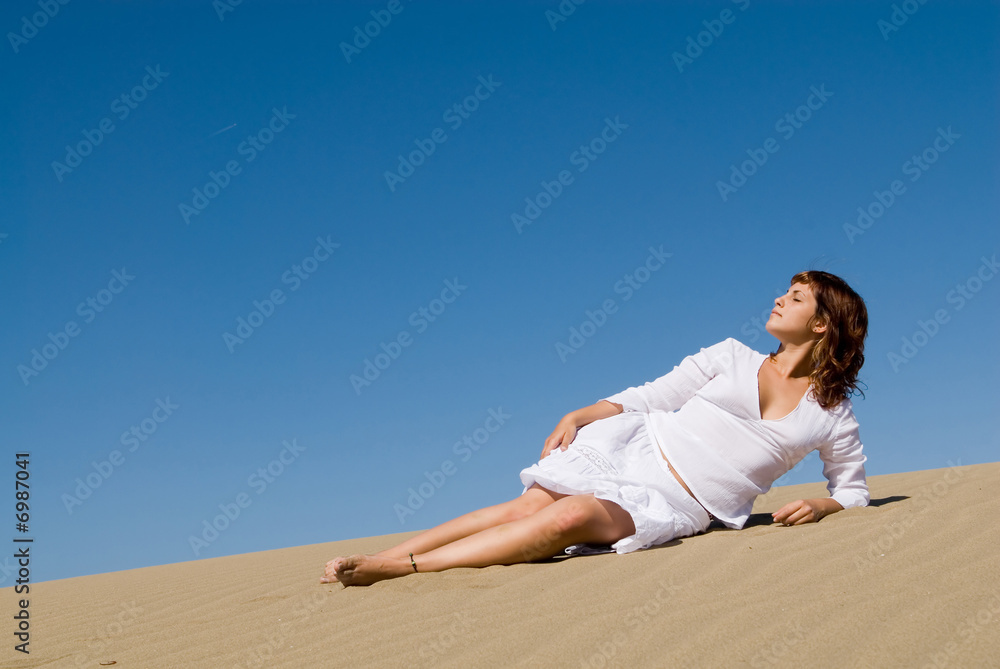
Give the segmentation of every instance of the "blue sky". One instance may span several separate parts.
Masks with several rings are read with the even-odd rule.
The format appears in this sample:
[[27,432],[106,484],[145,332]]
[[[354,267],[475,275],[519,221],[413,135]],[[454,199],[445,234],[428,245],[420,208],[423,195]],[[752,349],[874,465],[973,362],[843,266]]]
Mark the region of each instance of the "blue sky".
[[[15,453],[29,452],[34,579],[43,580],[418,529],[520,494],[519,471],[537,460],[545,438],[565,413],[666,373],[685,356],[731,336],[764,353],[778,345],[757,320],[801,269],[824,269],[844,277],[865,298],[871,315],[863,398],[853,398],[872,475],[996,461],[998,449],[998,174],[998,9],[996,3],[912,3],[909,15],[886,3],[827,3],[802,10],[783,3],[562,3],[503,3],[496,7],[450,3],[249,3],[73,3],[49,7],[20,0],[0,9],[4,33],[0,236],[2,453],[13,538]],[[812,455],[780,483],[822,481],[820,463]]]

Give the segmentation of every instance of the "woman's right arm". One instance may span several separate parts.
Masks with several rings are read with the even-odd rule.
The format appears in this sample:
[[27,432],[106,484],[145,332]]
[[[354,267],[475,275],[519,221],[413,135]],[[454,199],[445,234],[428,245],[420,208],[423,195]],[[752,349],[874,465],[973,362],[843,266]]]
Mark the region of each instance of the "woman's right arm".
[[562,418],[551,435],[545,441],[541,457],[546,457],[556,448],[566,449],[575,438],[578,429],[592,422],[622,413],[624,406],[606,400],[602,400],[594,404],[574,411]]
[[723,369],[733,365],[736,346],[744,346],[732,338],[728,338],[710,347],[703,348],[696,354],[686,357],[671,372],[641,386],[630,388],[566,415],[545,442],[541,458],[545,457],[556,448],[566,449],[574,439],[578,428],[600,419],[616,415],[626,410],[650,413],[654,411],[674,411],[683,405],[702,387]]

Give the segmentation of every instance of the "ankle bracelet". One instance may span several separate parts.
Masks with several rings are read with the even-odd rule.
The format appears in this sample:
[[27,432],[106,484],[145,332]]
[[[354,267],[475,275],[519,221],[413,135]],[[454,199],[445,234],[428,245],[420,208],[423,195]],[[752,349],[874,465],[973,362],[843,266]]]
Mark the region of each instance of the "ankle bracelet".
[[414,572],[417,572],[417,566],[414,560],[413,559],[413,553],[409,553],[410,560],[414,570]]

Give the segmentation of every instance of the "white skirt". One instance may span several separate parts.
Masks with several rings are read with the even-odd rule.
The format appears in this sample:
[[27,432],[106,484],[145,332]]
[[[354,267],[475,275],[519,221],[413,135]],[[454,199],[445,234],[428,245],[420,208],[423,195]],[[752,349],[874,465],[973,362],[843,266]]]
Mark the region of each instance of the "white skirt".
[[618,541],[611,546],[617,553],[624,554],[704,532],[711,522],[708,512],[689,495],[669,471],[663,458],[648,432],[644,413],[639,412],[626,412],[588,424],[579,429],[574,440],[565,451],[558,448],[535,464],[520,471],[520,478],[525,492],[534,483],[554,492],[565,494],[587,494],[616,503],[633,517],[636,533]]

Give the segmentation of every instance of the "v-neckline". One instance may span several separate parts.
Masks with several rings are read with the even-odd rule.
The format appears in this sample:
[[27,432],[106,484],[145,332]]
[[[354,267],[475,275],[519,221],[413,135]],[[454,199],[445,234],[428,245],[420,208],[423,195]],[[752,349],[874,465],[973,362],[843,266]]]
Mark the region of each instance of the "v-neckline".
[[758,410],[758,416],[757,420],[761,422],[779,422],[784,420],[793,414],[797,411],[808,394],[811,387],[811,382],[801,397],[795,407],[787,414],[781,418],[773,419],[764,419],[762,415],[759,374],[764,365],[767,361],[769,356],[765,354],[758,354],[763,356],[763,359],[758,367],[756,378],[756,407]]

